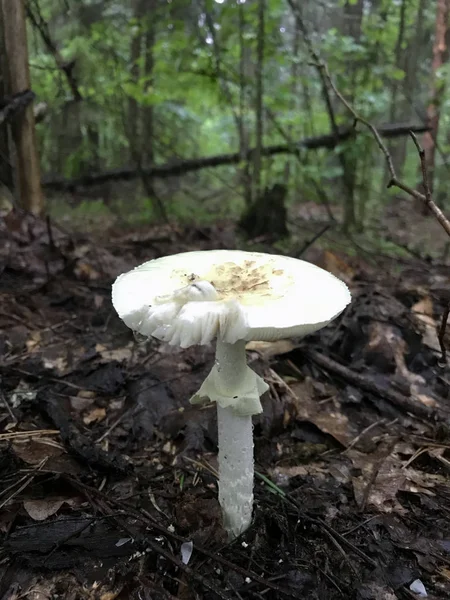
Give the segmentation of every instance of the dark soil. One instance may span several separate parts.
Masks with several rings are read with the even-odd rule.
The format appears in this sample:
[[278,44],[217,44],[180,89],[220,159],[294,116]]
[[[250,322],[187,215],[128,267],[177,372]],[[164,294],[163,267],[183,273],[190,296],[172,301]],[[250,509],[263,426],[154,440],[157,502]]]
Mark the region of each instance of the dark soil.
[[381,600],[421,598],[414,590],[422,583],[430,599],[450,598],[450,365],[442,363],[437,331],[450,295],[449,267],[428,261],[381,258],[375,262],[309,249],[303,258],[311,259],[347,281],[355,299],[343,316],[320,333],[304,340],[248,345],[248,360],[271,386],[264,398],[264,414],[255,419],[256,503],[252,528],[230,545],[222,531],[216,484],[216,428],[214,407],[192,408],[188,401],[212,366],[213,350],[205,346],[178,351],[157,342],[136,340],[115,314],[110,303],[110,286],[116,275],[150,258],[187,250],[235,246],[233,231],[227,226],[185,230],[170,227],[104,236],[103,241],[71,236],[50,224],[10,213],[0,228],[0,448],[0,599],[137,599],[236,599]]

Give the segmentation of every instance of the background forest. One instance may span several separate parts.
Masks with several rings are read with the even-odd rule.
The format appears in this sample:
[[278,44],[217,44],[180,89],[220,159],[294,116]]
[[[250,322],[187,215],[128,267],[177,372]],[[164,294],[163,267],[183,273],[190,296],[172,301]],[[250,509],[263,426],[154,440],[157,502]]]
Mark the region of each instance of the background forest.
[[[33,90],[36,94],[39,150],[45,190],[54,214],[74,220],[110,216],[121,222],[147,223],[157,219],[203,222],[242,214],[266,189],[282,183],[290,216],[341,222],[345,230],[363,231],[379,239],[382,216],[408,212],[412,203],[398,204],[398,190],[385,188],[390,178],[384,156],[370,132],[359,122],[356,135],[348,131],[354,119],[330,86],[334,85],[359,115],[393,136],[385,139],[398,177],[414,189],[422,180],[418,155],[407,128],[432,128],[419,140],[424,147],[435,199],[444,209],[450,205],[447,193],[450,113],[450,97],[446,92],[448,77],[448,2],[419,0],[327,1],[296,3],[291,0],[244,1],[73,0],[28,0],[29,60]],[[403,228],[395,220],[393,232]],[[218,159],[202,163],[203,157]]]
[[[450,222],[450,56],[450,0],[0,0],[0,600],[299,600],[448,600],[450,596]],[[213,254],[214,267],[168,267],[167,279],[148,268],[144,287],[130,287],[121,321],[118,314],[117,277],[142,263],[176,254],[213,249],[263,251],[305,271],[253,268],[258,256],[237,265],[234,251],[223,266]],[[221,505],[220,431],[226,431],[255,498],[251,523],[236,540],[227,536]],[[221,427],[214,402],[201,407],[190,404],[215,364],[218,374],[224,361],[227,383],[213,391],[229,404],[261,395],[262,413],[245,417],[248,462],[232,426]],[[161,327],[146,330],[168,341],[172,317],[189,323],[191,305],[208,315],[208,336],[187,347],[190,338],[177,333],[182,348],[136,334],[124,324],[140,329],[148,312]],[[225,345],[222,327],[253,304],[275,336],[253,326]],[[319,283],[324,275],[303,260],[335,274],[349,304],[330,307],[340,296]],[[295,285],[292,304],[286,304],[284,284],[271,283],[272,273]],[[265,382],[248,387],[244,360]],[[151,296],[172,277],[182,288]],[[284,316],[299,320],[300,329],[282,326]],[[224,345],[241,358],[222,361]],[[254,449],[255,481],[248,477]],[[191,301],[200,290],[206,303]],[[218,336],[218,353],[209,340]]]

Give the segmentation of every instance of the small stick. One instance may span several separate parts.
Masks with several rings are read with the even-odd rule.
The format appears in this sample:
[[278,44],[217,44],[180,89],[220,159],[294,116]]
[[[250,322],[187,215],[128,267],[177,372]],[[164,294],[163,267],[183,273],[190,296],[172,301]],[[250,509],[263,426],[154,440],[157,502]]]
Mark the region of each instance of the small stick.
[[438,339],[441,351],[442,356],[441,357],[441,361],[444,366],[447,361],[446,347],[445,346],[444,340],[446,329],[448,319],[450,312],[450,302],[449,300],[443,314],[441,323],[438,334]]
[[353,448],[360,440],[360,439],[370,431],[376,427],[385,423],[385,419],[381,419],[372,423],[363,430],[352,440],[344,451],[344,453],[349,450]]
[[425,157],[425,152],[420,145],[414,132],[410,131],[409,133],[417,149],[419,155],[424,188],[426,199],[426,204],[429,205],[432,199],[431,196],[431,190],[428,178],[428,174],[426,166]]
[[0,400],[2,401],[6,408],[8,413],[9,413],[10,417],[15,424],[17,424],[18,420],[13,411],[7,399],[4,394],[1,386],[2,384],[1,377],[0,379]]

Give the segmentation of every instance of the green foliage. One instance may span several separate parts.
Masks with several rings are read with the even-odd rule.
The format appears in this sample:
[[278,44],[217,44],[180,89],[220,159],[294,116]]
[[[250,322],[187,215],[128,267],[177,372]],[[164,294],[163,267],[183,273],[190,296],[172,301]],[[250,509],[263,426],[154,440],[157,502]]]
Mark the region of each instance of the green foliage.
[[[258,24],[258,3],[254,0],[193,3],[182,0],[158,2],[150,14],[138,15],[136,0],[77,0],[68,14],[65,2],[39,0],[41,14],[64,62],[74,61],[73,73],[83,100],[74,104],[69,83],[37,31],[30,30],[30,58],[34,92],[50,106],[50,116],[38,126],[43,171],[71,178],[95,170],[100,171],[135,164],[136,155],[144,157],[151,146],[154,161],[158,163],[236,151],[239,147],[238,119],[242,120],[250,145],[254,144],[255,68]],[[416,86],[420,98],[427,99],[424,90],[428,90],[429,41],[434,19],[433,8],[425,6],[423,39],[415,40],[419,0],[408,1],[400,62],[396,57],[402,6],[395,0],[364,4],[361,21],[355,11],[363,0],[330,0],[326,3],[298,3],[314,46],[326,62],[337,87],[361,114],[376,124],[390,121],[394,91],[402,109],[396,112],[400,121],[414,117],[404,97],[408,49],[419,44],[420,66]],[[330,114],[324,98],[323,86],[300,33],[295,34],[295,21],[286,0],[266,0],[264,54],[265,146],[331,132]],[[345,161],[353,165],[355,210],[360,223],[372,219],[381,205],[380,192],[384,175],[384,160],[370,136],[362,136],[339,145],[334,151],[322,150],[306,153],[299,160],[285,155],[264,160],[264,184],[285,178],[287,162],[290,168],[291,203],[297,203],[303,198],[321,203],[325,197],[338,206],[350,202],[342,185]],[[214,214],[232,215],[244,205],[237,174],[240,168],[225,167],[196,174],[197,193],[192,199],[182,193],[164,197],[169,215],[182,219],[209,219]],[[137,204],[135,219],[147,221],[155,217],[153,200],[145,197]],[[338,125],[352,123],[346,109],[332,96],[334,116]],[[203,205],[200,199],[204,192],[225,192],[229,200]],[[417,163],[411,153],[406,155],[405,171],[412,186],[415,182]],[[443,97],[442,111],[444,128],[449,127],[449,100]],[[438,75],[445,84],[449,73],[447,66]],[[92,210],[83,204],[81,210]]]

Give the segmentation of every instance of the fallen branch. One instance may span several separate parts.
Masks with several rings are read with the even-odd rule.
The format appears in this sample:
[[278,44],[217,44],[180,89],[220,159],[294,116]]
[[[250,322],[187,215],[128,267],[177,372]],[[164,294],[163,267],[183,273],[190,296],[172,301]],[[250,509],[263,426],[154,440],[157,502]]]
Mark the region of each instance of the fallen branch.
[[419,418],[430,422],[434,422],[438,421],[446,423],[450,423],[450,413],[446,413],[441,409],[433,409],[412,399],[392,389],[391,387],[387,388],[382,387],[369,377],[356,372],[345,366],[337,362],[325,355],[313,350],[305,349],[304,352],[311,360],[328,371],[336,375],[362,390],[377,396],[387,401],[396,407]]
[[[143,174],[149,177],[166,178],[200,170],[206,168],[238,164],[242,161],[242,154],[237,153],[227,154],[184,160],[171,164],[157,165],[143,169],[129,168],[120,169],[94,174],[88,174],[72,180],[58,179],[44,179],[43,186],[48,189],[58,191],[73,191],[80,187],[102,184],[109,181],[128,180],[139,178]],[[322,148],[333,149],[340,143],[350,138],[355,132],[353,126],[347,126],[339,129],[338,133],[333,133],[304,139],[292,144],[284,144],[269,146],[262,149],[262,155],[271,156],[281,154],[291,154],[304,150],[312,150]],[[426,125],[391,124],[378,127],[381,136],[392,138],[407,135],[410,131],[423,132],[429,129]],[[250,159],[255,149],[250,149],[247,153],[245,159]]]
[[79,428],[70,420],[68,411],[64,401],[60,398],[56,398],[46,391],[45,393],[40,392],[35,400],[41,412],[46,414],[55,427],[59,430],[61,438],[69,453],[83,463],[97,470],[108,474],[112,473],[116,476],[123,476],[130,473],[134,467],[119,454],[108,452],[93,444],[91,440],[79,430]]

